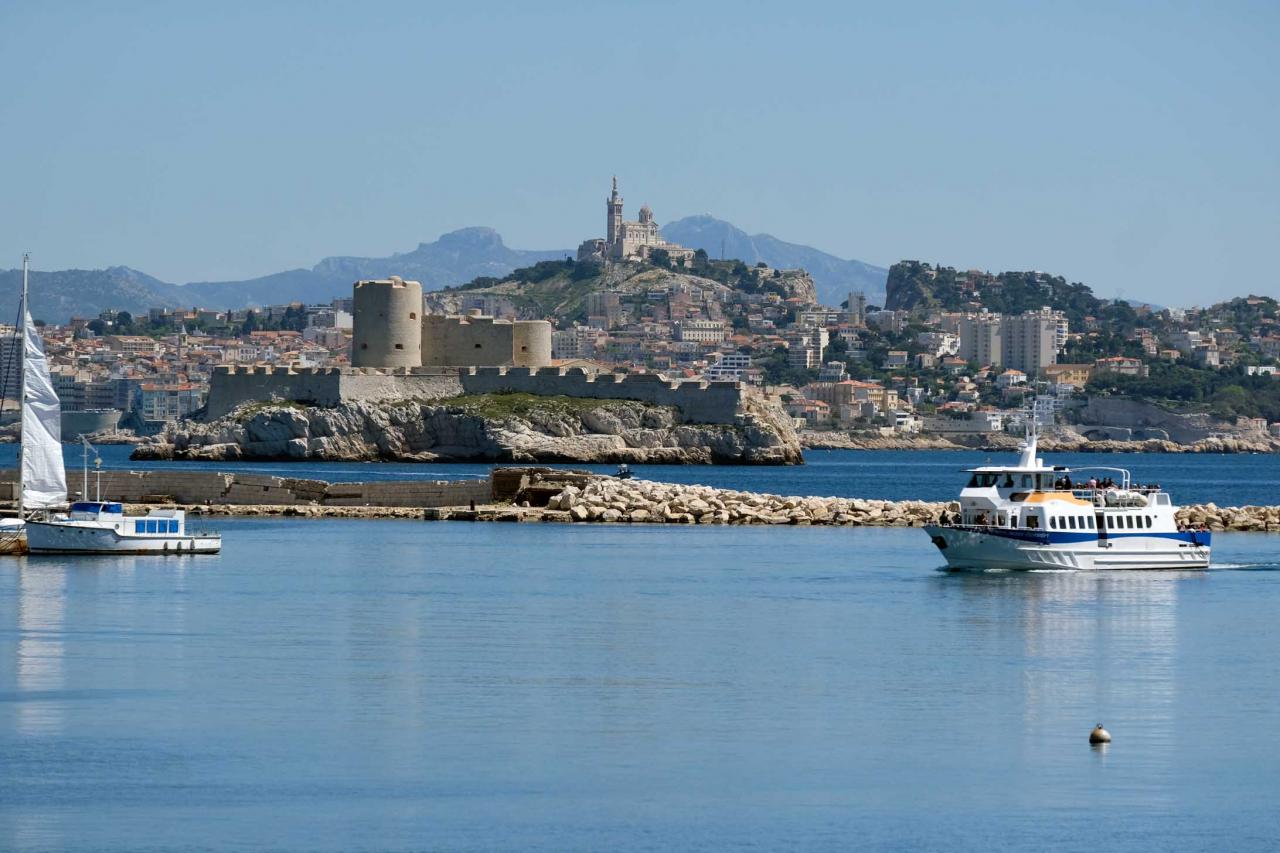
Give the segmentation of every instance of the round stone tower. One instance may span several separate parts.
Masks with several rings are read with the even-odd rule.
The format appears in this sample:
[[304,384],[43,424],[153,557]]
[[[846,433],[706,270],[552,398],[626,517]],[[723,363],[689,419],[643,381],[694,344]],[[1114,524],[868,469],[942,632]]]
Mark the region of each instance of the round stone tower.
[[351,361],[353,366],[381,368],[417,367],[422,364],[421,335],[421,317],[423,309],[422,288],[419,282],[403,280],[396,275],[387,280],[368,280],[355,282],[353,297],[353,336]]
[[542,320],[533,321],[515,321],[513,325],[513,365],[519,367],[542,367],[551,365],[552,345],[552,323]]

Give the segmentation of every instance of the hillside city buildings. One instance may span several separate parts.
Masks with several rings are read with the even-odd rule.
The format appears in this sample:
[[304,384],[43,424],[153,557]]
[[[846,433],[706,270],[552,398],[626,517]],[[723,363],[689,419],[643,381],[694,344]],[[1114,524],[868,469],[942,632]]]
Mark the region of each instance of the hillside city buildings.
[[[1170,363],[1223,371],[1244,360],[1251,375],[1280,378],[1280,329],[1274,300],[1250,296],[1226,308],[1178,310],[1136,306],[1130,332],[1121,340],[1096,317],[1074,314],[1080,328],[1048,305],[1008,314],[985,310],[982,299],[1004,285],[1000,277],[978,272],[942,271],[963,293],[962,312],[921,305],[886,309],[853,290],[842,305],[819,305],[802,272],[718,261],[720,281],[695,274],[694,259],[707,270],[707,256],[663,241],[647,206],[637,222],[624,221],[616,181],[607,205],[606,237],[584,243],[578,259],[607,266],[645,263],[662,249],[680,272],[652,266],[635,287],[606,284],[581,296],[580,307],[562,316],[536,316],[529,300],[492,288],[423,293],[419,284],[397,278],[356,283],[352,294],[323,305],[283,304],[238,311],[153,309],[139,318],[115,310],[42,329],[57,391],[67,410],[119,409],[127,426],[145,432],[202,410],[213,372],[223,366],[398,368],[510,365],[514,367],[569,366],[747,383],[776,398],[803,427],[892,433],[981,434],[999,431],[1018,421],[1029,400],[1056,411],[1080,405],[1085,387],[1096,377],[1146,377],[1154,364]],[[10,419],[17,404],[20,347],[13,329],[0,328],[0,397]],[[929,281],[941,272],[928,264],[902,262]],[[1027,273],[1032,289],[1048,279],[1040,273]]]

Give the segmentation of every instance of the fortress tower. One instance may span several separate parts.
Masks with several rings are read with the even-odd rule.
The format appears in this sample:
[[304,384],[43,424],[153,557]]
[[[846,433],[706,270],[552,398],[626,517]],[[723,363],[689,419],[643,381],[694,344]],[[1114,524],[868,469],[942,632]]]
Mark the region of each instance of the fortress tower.
[[354,367],[395,368],[420,366],[422,362],[422,322],[423,301],[421,283],[414,281],[405,281],[396,275],[386,280],[367,280],[355,282],[353,296],[353,337],[351,362]]

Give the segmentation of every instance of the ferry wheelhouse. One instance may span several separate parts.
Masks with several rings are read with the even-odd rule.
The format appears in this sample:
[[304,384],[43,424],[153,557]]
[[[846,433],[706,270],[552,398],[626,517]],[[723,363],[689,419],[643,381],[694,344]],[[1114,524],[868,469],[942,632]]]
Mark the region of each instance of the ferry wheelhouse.
[[1063,569],[1189,569],[1209,566],[1211,534],[1207,531],[1179,526],[1171,497],[1158,486],[1134,486],[1127,470],[1116,468],[1083,469],[1118,473],[1119,483],[1110,476],[1073,482],[1071,469],[1064,466],[1046,466],[1038,456],[1034,416],[1017,465],[969,468],[970,479],[960,494],[960,517],[955,523],[926,526],[926,531],[952,568]]

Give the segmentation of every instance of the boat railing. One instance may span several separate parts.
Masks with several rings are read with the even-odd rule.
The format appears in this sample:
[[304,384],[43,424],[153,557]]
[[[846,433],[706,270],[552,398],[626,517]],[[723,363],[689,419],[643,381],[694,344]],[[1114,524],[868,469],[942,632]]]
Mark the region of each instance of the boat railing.
[[1074,487],[1070,490],[1062,489],[1056,490],[1060,492],[1068,492],[1075,498],[1089,502],[1098,507],[1111,507],[1115,508],[1153,506],[1157,503],[1154,496],[1163,492],[1159,484],[1133,486],[1127,489],[1115,487]]

